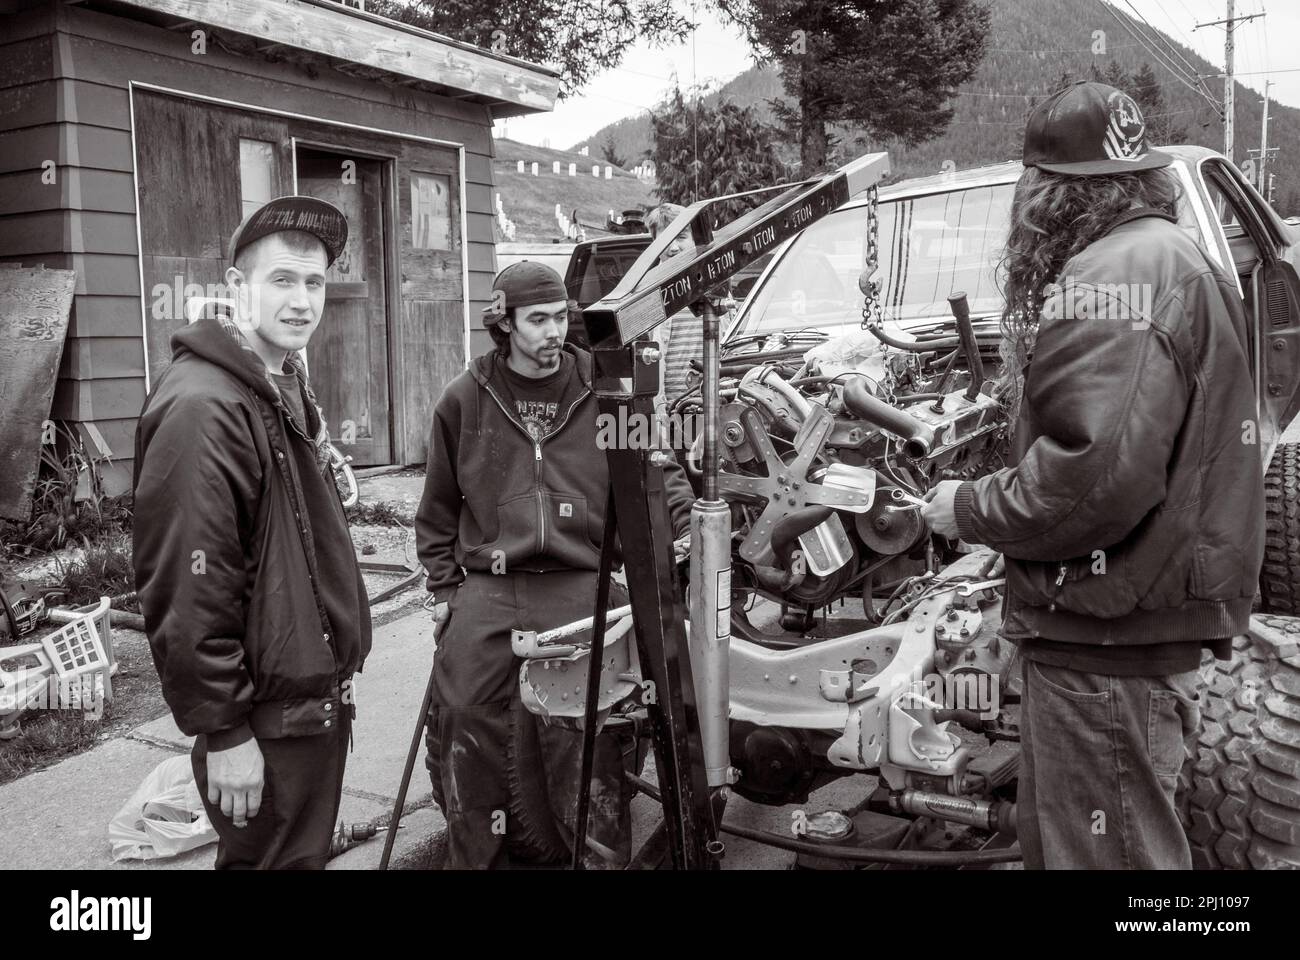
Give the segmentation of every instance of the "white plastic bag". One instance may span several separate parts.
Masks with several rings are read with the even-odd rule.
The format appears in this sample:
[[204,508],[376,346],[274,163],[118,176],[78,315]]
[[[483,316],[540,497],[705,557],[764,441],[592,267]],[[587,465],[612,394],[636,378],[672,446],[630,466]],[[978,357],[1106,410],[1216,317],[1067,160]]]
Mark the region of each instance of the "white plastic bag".
[[853,331],[847,334],[836,336],[808,350],[804,355],[805,361],[816,368],[821,375],[834,376],[851,371],[859,371],[878,382],[884,379],[886,346],[867,331]]
[[189,755],[180,755],[162,762],[150,773],[109,823],[112,860],[138,859],[145,860],[170,857],[217,840],[217,835],[202,805],[194,779]]

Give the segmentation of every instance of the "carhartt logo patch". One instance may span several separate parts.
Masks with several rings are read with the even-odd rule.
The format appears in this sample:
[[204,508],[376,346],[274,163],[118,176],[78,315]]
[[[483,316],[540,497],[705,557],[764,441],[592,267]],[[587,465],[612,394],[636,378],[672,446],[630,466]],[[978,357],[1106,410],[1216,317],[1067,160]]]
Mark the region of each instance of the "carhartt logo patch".
[[573,506],[569,503],[561,503],[559,506],[559,517],[572,517],[573,513]]

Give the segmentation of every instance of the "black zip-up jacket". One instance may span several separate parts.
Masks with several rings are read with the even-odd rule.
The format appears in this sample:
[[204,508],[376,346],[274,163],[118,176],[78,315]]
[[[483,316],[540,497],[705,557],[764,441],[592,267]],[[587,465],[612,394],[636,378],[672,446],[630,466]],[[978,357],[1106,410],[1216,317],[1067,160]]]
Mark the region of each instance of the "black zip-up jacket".
[[967,542],[989,544],[1005,554],[1007,575],[1004,633],[1011,639],[1039,637],[1080,644],[1146,644],[1220,639],[1245,632],[1262,563],[1264,540],[1262,463],[1245,319],[1236,287],[1169,218],[1150,210],[1133,211],[1068,263],[1058,281],[1060,292],[1045,303],[1015,434],[1014,466],[959,486],[954,503],[958,532]]
[[[207,734],[210,750],[225,749],[250,739],[328,733],[352,707],[347,685],[370,651],[371,633],[368,602],[342,507],[325,452],[326,431],[309,390],[306,431],[293,421],[263,364],[228,322],[207,318],[173,335],[173,361],[157,382],[142,411],[136,437],[133,530],[136,585],[164,697],[184,734]],[[301,362],[292,355],[288,363],[306,384]]]
[[[492,382],[496,352],[480,356],[446,388],[435,406],[424,491],[415,519],[418,555],[427,575],[427,587],[439,603],[448,599],[464,578],[463,568],[485,572],[572,569],[598,570],[609,484],[606,452],[598,447],[598,408],[592,385],[592,356],[587,352],[568,344],[563,349],[573,357],[582,387],[560,412],[551,431],[536,442]],[[675,460],[664,469],[665,488],[675,537],[688,532],[693,493],[682,469]]]

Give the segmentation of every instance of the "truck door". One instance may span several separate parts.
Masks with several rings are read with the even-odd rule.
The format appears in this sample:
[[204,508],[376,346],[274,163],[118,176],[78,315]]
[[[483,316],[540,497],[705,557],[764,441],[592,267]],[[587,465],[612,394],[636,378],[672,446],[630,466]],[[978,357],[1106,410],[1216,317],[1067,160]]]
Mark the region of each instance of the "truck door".
[[1300,282],[1295,265],[1297,239],[1232,165],[1220,158],[1212,158],[1202,163],[1203,178],[1244,292],[1259,414],[1259,440],[1266,465],[1279,439],[1300,411]]

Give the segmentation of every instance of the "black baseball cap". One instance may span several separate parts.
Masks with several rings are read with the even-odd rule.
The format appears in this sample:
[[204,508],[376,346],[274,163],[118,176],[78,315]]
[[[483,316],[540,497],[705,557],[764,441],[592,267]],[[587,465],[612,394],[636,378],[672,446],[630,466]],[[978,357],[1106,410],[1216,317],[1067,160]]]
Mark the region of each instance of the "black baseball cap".
[[1107,84],[1091,81],[1079,81],[1055,94],[1034,109],[1027,122],[1023,150],[1023,164],[1051,172],[1071,176],[1090,176],[1150,170],[1166,166],[1173,161],[1170,155],[1148,147],[1145,122],[1137,104],[1128,94]]
[[[562,278],[554,269],[540,262],[523,260],[509,265],[499,272],[493,282],[493,303],[481,311],[484,327],[494,325],[505,317],[505,312],[516,307],[569,300]],[[570,303],[571,310],[577,304]],[[495,296],[499,291],[503,297]]]
[[240,250],[257,240],[273,233],[287,231],[303,231],[319,239],[327,250],[327,265],[332,264],[344,250],[348,234],[348,224],[345,216],[338,208],[328,202],[314,197],[293,195],[273,199],[248,215],[233,233],[228,246],[228,261],[233,263]]

